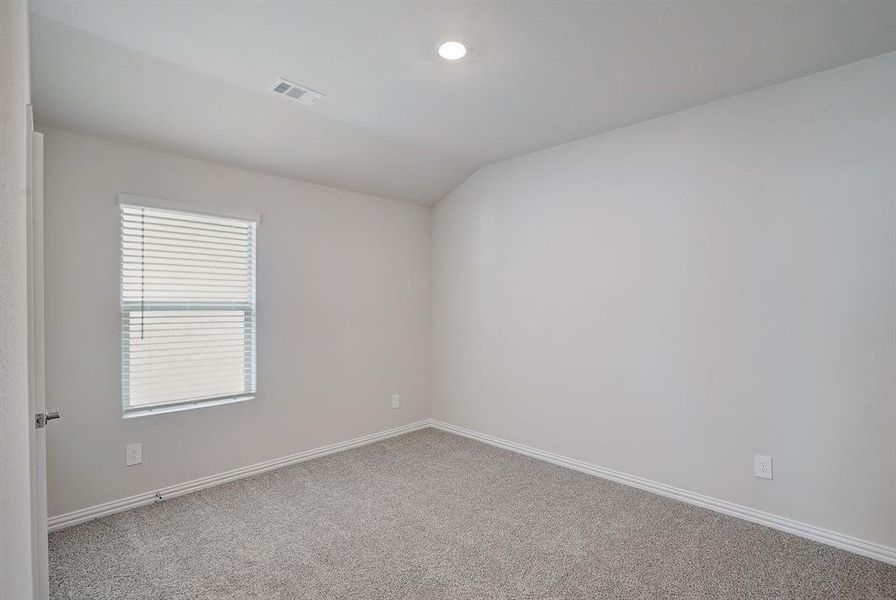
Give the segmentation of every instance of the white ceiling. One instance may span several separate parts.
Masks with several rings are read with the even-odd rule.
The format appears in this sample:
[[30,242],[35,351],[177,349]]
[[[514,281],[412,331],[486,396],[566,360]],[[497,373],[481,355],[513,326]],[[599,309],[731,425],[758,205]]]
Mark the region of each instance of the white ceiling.
[[[185,154],[319,183],[424,204],[435,203],[479,166],[896,49],[896,0],[689,1],[659,2],[388,2],[375,0],[331,2],[97,2],[32,0],[33,98],[39,123],[155,146]],[[272,94],[266,90],[280,76],[325,92],[328,96],[311,109]],[[442,61],[434,52],[439,41],[463,40],[471,51],[459,64]]]

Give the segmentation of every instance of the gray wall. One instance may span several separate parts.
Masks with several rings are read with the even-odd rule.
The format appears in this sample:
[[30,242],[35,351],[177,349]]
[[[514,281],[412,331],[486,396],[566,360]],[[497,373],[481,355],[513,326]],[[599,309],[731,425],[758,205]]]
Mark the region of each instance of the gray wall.
[[[896,54],[890,54],[486,167],[437,205],[434,212],[433,407],[437,419],[521,443],[891,546],[896,546],[896,301]],[[776,478],[770,482],[752,477],[753,453],[773,454]]]
[[[48,497],[51,516],[413,422],[430,415],[430,290],[431,244],[429,208],[224,167],[53,130],[46,130],[46,332],[47,405],[60,408],[63,415],[48,434]],[[115,193],[128,192],[186,202],[262,212],[258,233],[258,396],[251,402],[123,420],[121,411],[119,313],[119,215]],[[142,442],[144,464],[125,468],[125,444]],[[391,393],[401,393],[401,409],[390,409]]]
[[0,598],[14,600],[32,598],[30,477],[27,363],[28,342],[27,338],[26,231],[26,104],[30,102],[27,9],[25,2],[0,2]]

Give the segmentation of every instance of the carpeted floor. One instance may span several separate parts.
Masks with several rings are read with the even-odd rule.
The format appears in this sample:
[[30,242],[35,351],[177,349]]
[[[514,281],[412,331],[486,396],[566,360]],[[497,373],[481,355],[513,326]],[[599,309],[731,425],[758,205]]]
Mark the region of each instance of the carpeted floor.
[[126,599],[415,599],[565,598],[636,599],[896,599],[896,568],[780,532],[535,460],[439,431],[428,429],[101,519],[54,533],[50,538],[51,599],[91,600]]

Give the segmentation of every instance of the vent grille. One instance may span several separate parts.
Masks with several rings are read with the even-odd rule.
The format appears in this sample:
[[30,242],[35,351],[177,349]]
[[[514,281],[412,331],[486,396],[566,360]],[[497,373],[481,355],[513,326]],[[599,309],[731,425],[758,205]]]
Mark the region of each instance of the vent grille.
[[271,91],[279,95],[282,95],[306,105],[312,105],[324,97],[323,93],[314,90],[294,83],[290,81],[280,78],[271,86]]

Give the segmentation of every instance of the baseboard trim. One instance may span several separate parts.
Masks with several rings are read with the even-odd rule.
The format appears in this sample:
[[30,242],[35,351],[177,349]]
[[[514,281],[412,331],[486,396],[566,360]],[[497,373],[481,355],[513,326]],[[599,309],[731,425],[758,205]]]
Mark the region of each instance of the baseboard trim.
[[429,427],[459,435],[534,458],[732,516],[763,525],[877,560],[896,565],[896,549],[762,511],[574,459],[433,419],[428,419],[395,428],[213,475],[85,508],[48,518],[48,530],[52,532],[81,523],[155,502],[162,499],[175,497],[286,466],[373,443]]
[[156,502],[160,499],[165,499],[183,495],[213,486],[240,479],[282,467],[358,447],[429,427],[429,419],[368,435],[248,466],[116,500],[48,518],[48,531],[55,531],[94,519]]
[[896,565],[896,549],[769,513],[632,475],[534,448],[440,421],[432,419],[428,421],[431,427],[472,439],[561,466],[647,491],[769,527],[877,560]]

